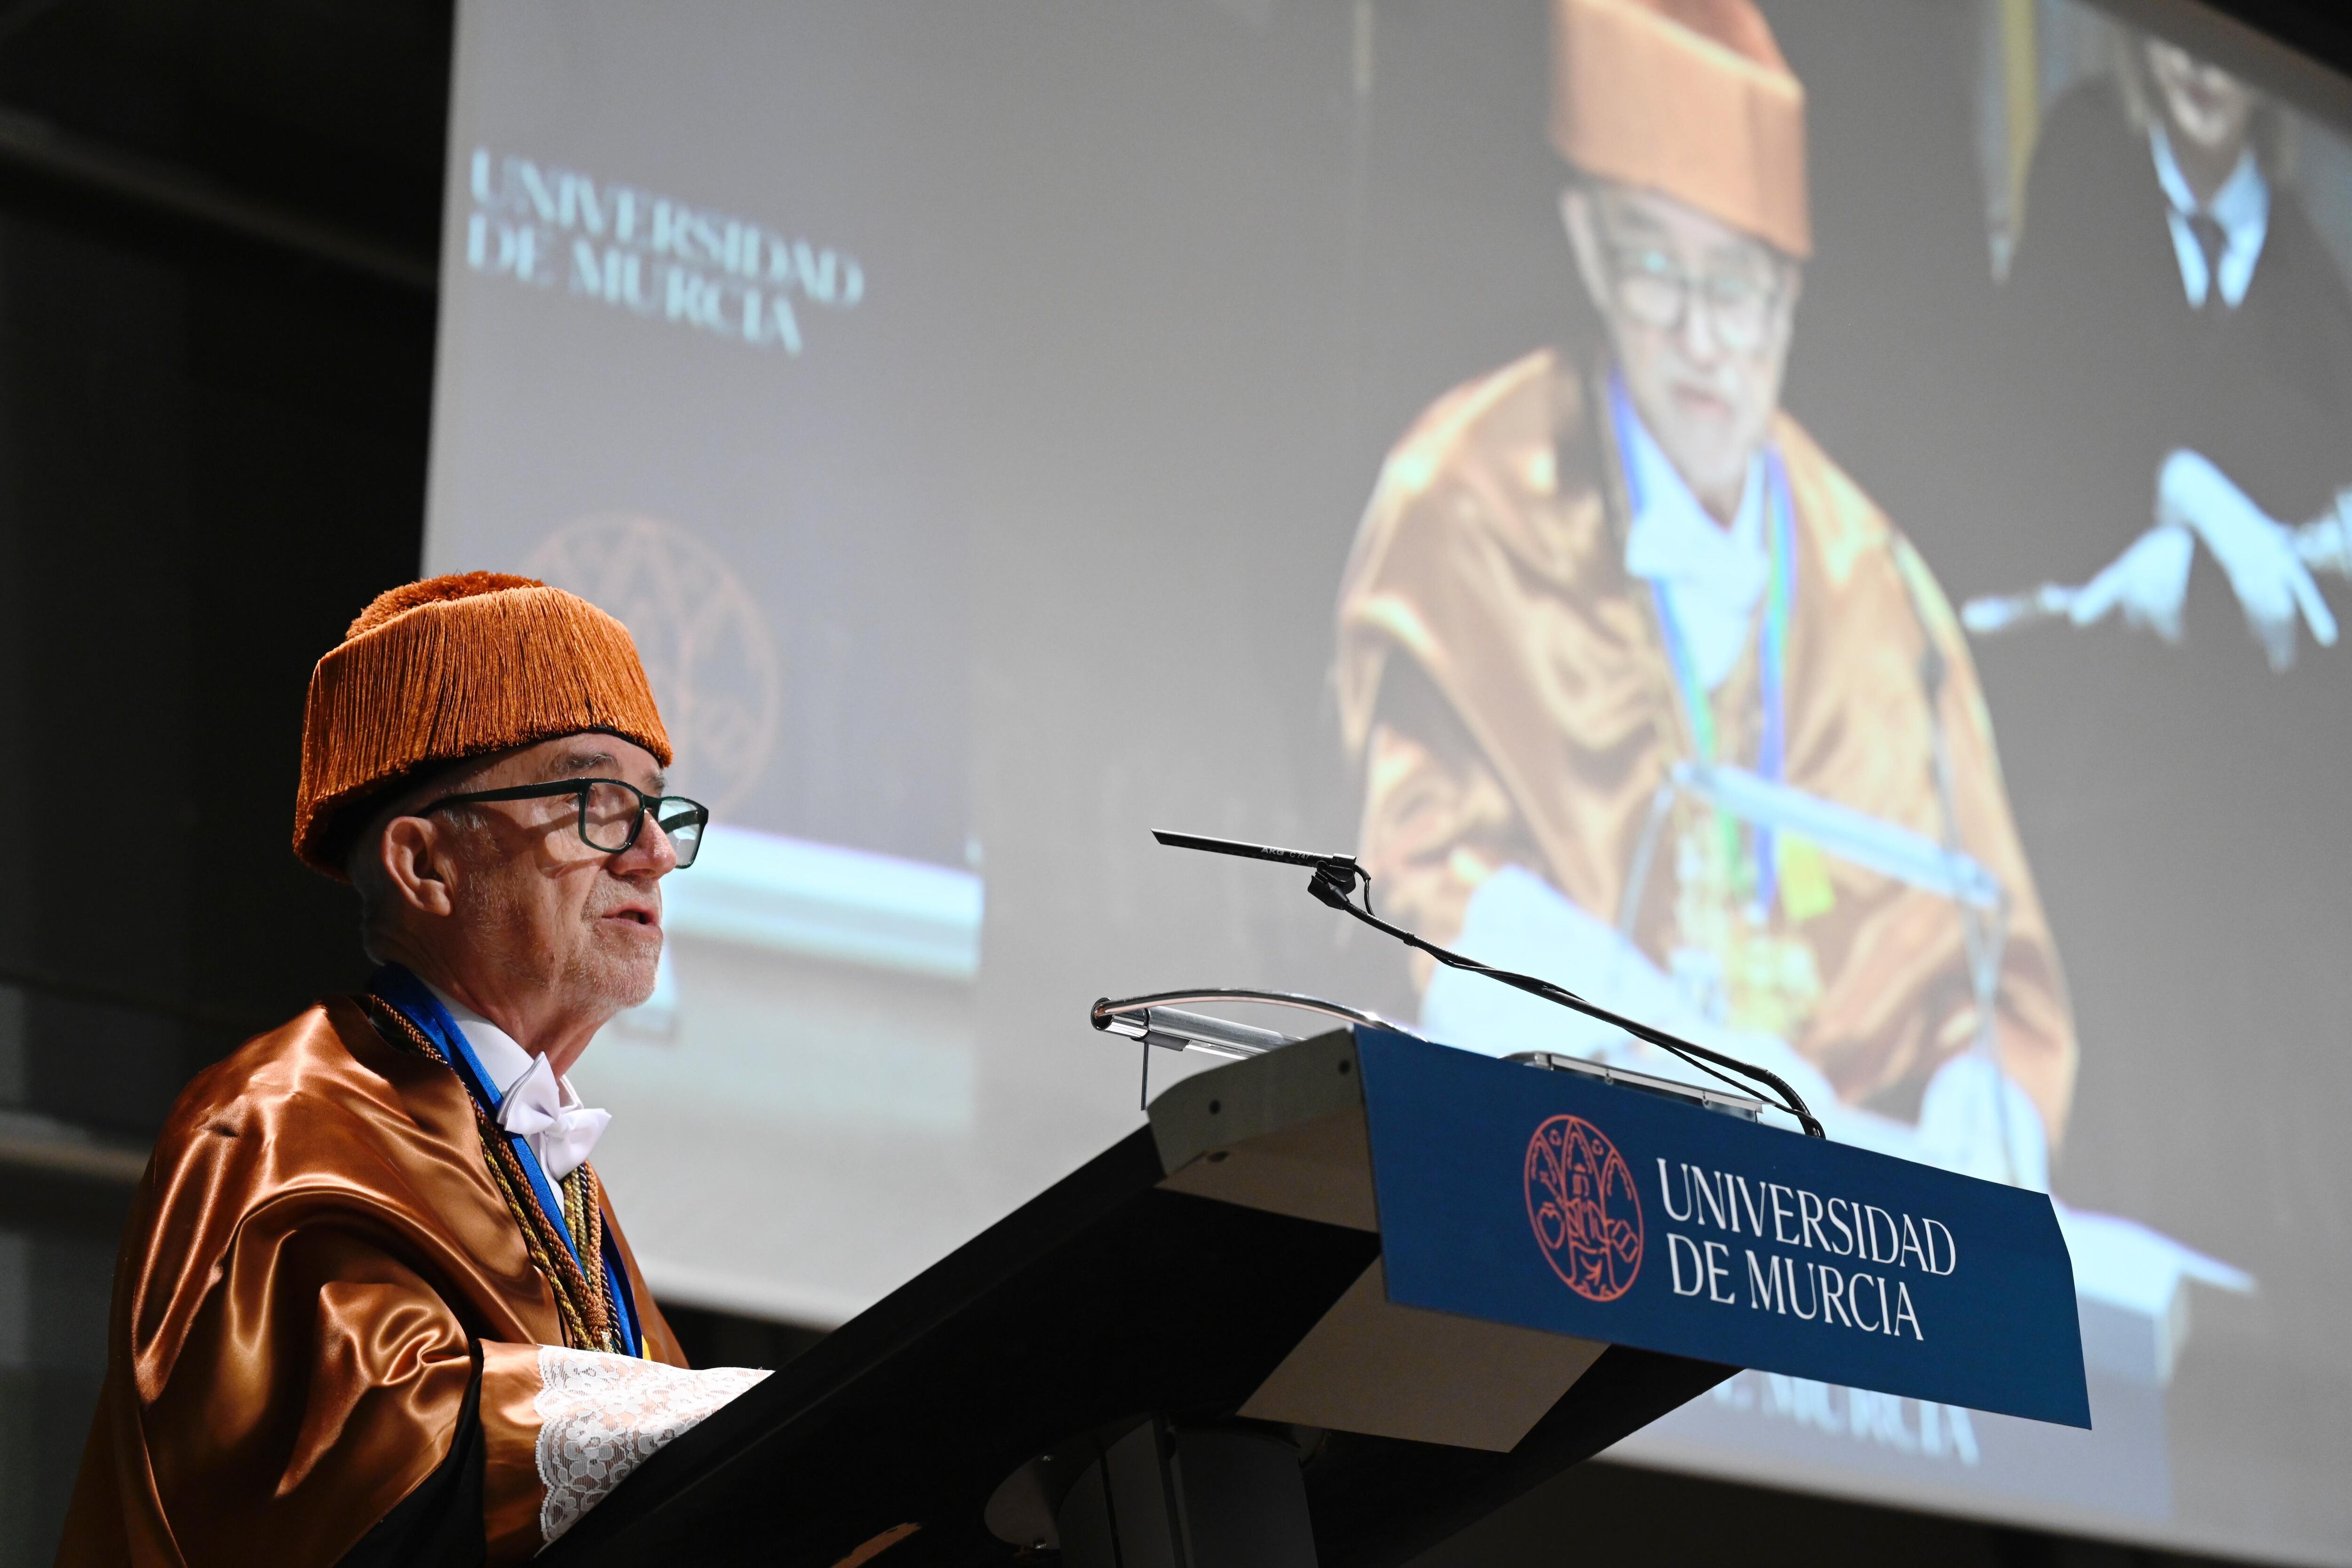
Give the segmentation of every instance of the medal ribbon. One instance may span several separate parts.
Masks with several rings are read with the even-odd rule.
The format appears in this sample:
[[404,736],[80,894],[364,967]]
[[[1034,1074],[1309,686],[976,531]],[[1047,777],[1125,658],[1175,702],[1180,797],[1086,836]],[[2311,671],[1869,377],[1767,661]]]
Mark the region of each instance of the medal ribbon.
[[[1765,452],[1769,562],[1759,663],[1763,714],[1757,771],[1771,782],[1783,782],[1785,773],[1785,654],[1793,596],[1794,512],[1785,469],[1776,448]],[[1717,734],[1710,695],[1697,676],[1685,637],[1663,583],[1654,579],[1649,583],[1670,662],[1700,762],[1712,766],[1717,759]],[[1612,417],[1629,507],[1637,517],[1644,505],[1640,473],[1624,444],[1633,412],[1620,379],[1612,374],[1610,384]],[[1779,882],[1775,836],[1769,828],[1757,828],[1754,834],[1758,905],[1769,912],[1778,896]],[[1717,811],[1717,831],[1727,850],[1737,849],[1738,828],[1727,814]]]

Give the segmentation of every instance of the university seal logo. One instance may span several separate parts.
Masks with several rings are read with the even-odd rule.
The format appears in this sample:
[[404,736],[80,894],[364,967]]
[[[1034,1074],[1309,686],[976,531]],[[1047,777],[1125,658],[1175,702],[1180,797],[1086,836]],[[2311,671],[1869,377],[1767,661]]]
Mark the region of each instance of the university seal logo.
[[1577,1116],[1560,1113],[1543,1122],[1534,1132],[1527,1150],[1524,1176],[1527,1208],[1536,1239],[1552,1270],[1576,1293],[1597,1303],[1614,1301],[1632,1288],[1642,1261],[1644,1228],[1632,1171],[1612,1143],[1591,1124]]

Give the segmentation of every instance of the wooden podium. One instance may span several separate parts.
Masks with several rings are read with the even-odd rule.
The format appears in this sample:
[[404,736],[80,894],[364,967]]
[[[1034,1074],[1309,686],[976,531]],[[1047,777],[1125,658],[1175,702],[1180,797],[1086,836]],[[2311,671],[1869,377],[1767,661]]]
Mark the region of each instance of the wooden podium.
[[[1843,1148],[1581,1076],[1476,1057],[1358,1026],[1184,1080],[1151,1103],[1149,1123],[650,1458],[543,1556],[550,1564],[930,1564],[1063,1560],[1078,1568],[1364,1568],[1400,1563],[1752,1364],[1791,1370],[2069,1421],[2083,1395],[2071,1282],[2053,1217],[2055,1276],[2032,1216],[2048,1199]],[[1740,1162],[1765,1195],[1833,1190],[1855,1218],[1934,1213],[1948,1251],[1886,1259],[1882,1239],[1831,1271],[1874,1322],[1889,1277],[1915,1316],[1891,1335],[1790,1314],[1790,1301],[1738,1305],[1750,1281],[1703,1268],[1739,1242],[1779,1257],[1767,1218],[1747,1235],[1690,1228],[1689,1181]],[[2055,1347],[2023,1355],[2027,1392],[1925,1357],[1974,1354],[1953,1333],[1990,1301],[2018,1308],[2005,1329]],[[1802,1258],[1818,1297],[1836,1232],[1817,1228],[1822,1258]],[[1900,1177],[1911,1197],[1875,1200],[1863,1184]],[[1757,1280],[1800,1281],[1801,1271],[1768,1261]],[[1809,1176],[1807,1160],[1876,1163]],[[1654,1158],[1657,1192],[1634,1190]]]

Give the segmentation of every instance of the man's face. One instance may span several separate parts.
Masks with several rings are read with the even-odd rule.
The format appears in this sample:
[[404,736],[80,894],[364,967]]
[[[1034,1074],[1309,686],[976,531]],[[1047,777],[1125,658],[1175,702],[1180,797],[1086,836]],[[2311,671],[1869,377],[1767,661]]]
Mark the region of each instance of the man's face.
[[2179,46],[2151,38],[2145,43],[2147,61],[2169,134],[2216,162],[2233,162],[2244,146],[2256,99],[2248,85],[2216,66],[2199,60]]
[[[615,854],[600,852],[583,840],[579,796],[565,795],[445,808],[433,816],[447,835],[450,891],[457,935],[506,986],[528,991],[551,989],[573,1009],[605,1015],[644,1002],[654,988],[662,942],[660,879],[678,863],[666,833],[647,819],[632,847]],[[473,792],[571,779],[614,779],[656,796],[664,789],[664,772],[653,755],[633,742],[604,734],[580,734],[522,747],[436,793]]]
[[1669,197],[1603,182],[1570,189],[1562,197],[1563,216],[1583,281],[1606,324],[1628,394],[1652,434],[1701,500],[1726,516],[1743,488],[1749,461],[1764,443],[1778,403],[1801,277],[1797,267],[1768,246]]

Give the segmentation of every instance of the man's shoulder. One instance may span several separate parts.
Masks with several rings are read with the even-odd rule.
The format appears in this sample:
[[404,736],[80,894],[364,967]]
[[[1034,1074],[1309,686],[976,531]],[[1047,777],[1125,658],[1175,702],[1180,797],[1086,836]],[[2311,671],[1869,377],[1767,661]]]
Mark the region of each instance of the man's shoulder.
[[398,1108],[402,1096],[399,1052],[381,1037],[359,1003],[350,997],[334,997],[314,1005],[278,1027],[255,1037],[193,1079],[175,1103],[158,1140],[158,1152],[202,1139],[264,1133],[291,1112],[312,1123],[348,1123],[354,1130],[372,1119],[372,1113]]
[[[2111,80],[2080,83],[2053,105],[2035,142],[2015,251],[2002,290],[2004,310],[2026,337],[2019,348],[2030,353],[2079,352],[2083,337],[2117,330],[2110,323],[2128,319],[2145,328],[2152,314],[2183,306],[2178,266],[2165,225],[2166,205],[2147,134],[2135,122]],[[2100,341],[2104,363],[2124,344]]]
[[1960,627],[1939,582],[1919,551],[1853,477],[1826,453],[1796,419],[1784,411],[1778,416],[1773,438],[1784,463],[1801,545],[1816,560],[1820,578],[1849,612],[1900,596],[1902,618],[1923,617],[1943,646],[1966,648]]
[[2275,192],[2263,248],[2242,308],[2267,313],[2275,322],[2273,331],[2290,335],[2305,351],[2325,356],[2329,382],[2310,387],[2311,395],[2344,399],[2348,392],[2343,382],[2352,357],[2352,294],[2332,251],[2294,192]]
[[[1510,470],[1544,470],[1562,432],[1581,423],[1584,394],[1580,382],[1558,350],[1545,348],[1457,385],[1432,402],[1392,446],[1381,473],[1380,492],[1400,497],[1419,494],[1443,477]],[[1545,482],[1545,473],[1513,472],[1511,477]]]
[[1818,553],[1822,568],[1834,582],[1847,582],[1863,561],[1885,555],[1901,540],[1900,532],[1858,482],[1821,446],[1802,424],[1784,410],[1776,416],[1772,440],[1783,465],[1799,529],[1806,544]]
[[2152,183],[2154,167],[2146,135],[2137,128],[2124,97],[2112,77],[2104,73],[2086,78],[2061,94],[2046,111],[2033,147],[2030,174],[2070,169],[2077,163],[2095,165],[2108,172],[2122,164],[2137,169],[2145,162]]
[[2037,223],[2048,233],[2073,236],[2111,225],[2118,212],[2137,212],[2147,223],[2161,223],[2163,202],[2150,143],[2110,78],[2090,78],[2062,95],[2046,114],[2035,141],[2028,173],[2021,244],[2033,246]]
[[363,1014],[346,998],[329,998],[312,1005],[278,1026],[250,1038],[231,1053],[198,1073],[182,1092],[174,1114],[220,1110],[253,1094],[294,1092],[321,1077],[340,1078],[346,1063],[355,1063],[339,1025],[355,1021],[368,1029]]
[[1574,577],[1606,531],[1597,468],[1587,459],[1591,442],[1591,399],[1577,371],[1559,350],[1545,348],[1454,388],[1431,404],[1391,449],[1360,527],[1349,582],[1354,588],[1385,576],[1395,560],[1442,558],[1462,564],[1497,552],[1534,564],[1555,583]]
[[1591,395],[1570,359],[1546,348],[1457,386],[1430,405],[1389,454],[1356,537],[1339,595],[1339,655],[1336,671],[1343,730],[1351,747],[1362,745],[1391,650],[1401,647],[1432,669],[1497,637],[1518,643],[1511,653],[1490,649],[1478,658],[1509,660],[1526,653],[1526,631],[1542,622],[1548,602],[1597,601],[1622,583],[1622,561],[1604,495],[1603,467],[1591,459],[1597,440]]

